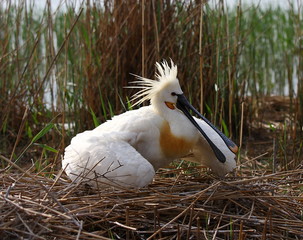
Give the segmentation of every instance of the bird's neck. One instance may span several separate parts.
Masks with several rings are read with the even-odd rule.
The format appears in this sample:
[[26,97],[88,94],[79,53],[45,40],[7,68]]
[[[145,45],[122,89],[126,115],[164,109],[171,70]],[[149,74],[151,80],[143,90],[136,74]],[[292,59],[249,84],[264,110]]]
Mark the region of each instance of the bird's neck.
[[168,122],[172,133],[173,134],[176,136],[182,137],[191,141],[196,141],[198,137],[198,132],[196,128],[183,113],[179,111],[175,111],[174,113],[170,114]]
[[199,135],[198,131],[195,127],[182,112],[176,109],[172,110],[168,108],[163,104],[160,106],[154,106],[154,110],[164,119],[164,122],[167,122],[168,125],[172,134],[177,137],[181,137],[186,139],[190,141],[196,141]]
[[171,128],[168,122],[167,121],[163,121],[160,131],[160,137],[159,141],[161,149],[166,158],[172,159],[179,158],[183,157],[189,153],[194,146],[196,141],[195,139],[182,136],[178,136],[172,132]]

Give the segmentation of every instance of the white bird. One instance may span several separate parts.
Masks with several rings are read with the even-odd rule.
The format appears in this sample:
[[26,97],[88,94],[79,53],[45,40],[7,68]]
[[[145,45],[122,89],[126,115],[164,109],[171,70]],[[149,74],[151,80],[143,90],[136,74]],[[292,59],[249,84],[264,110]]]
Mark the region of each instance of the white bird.
[[[143,88],[132,99],[137,101],[134,106],[150,99],[150,105],[126,112],[102,124],[95,129],[78,134],[72,139],[70,144],[65,150],[62,166],[70,179],[76,182],[82,181],[94,186],[107,184],[118,186],[136,188],[143,187],[151,183],[157,169],[166,166],[174,160],[180,158],[202,164],[212,169],[215,174],[222,176],[233,170],[236,166],[235,155],[238,150],[237,146],[214,126],[189,103],[183,94],[177,76],[177,67],[171,60],[171,67],[165,61],[156,64],[158,72],[155,80],[137,76],[138,81],[132,82],[138,85],[132,88]],[[192,117],[188,110],[193,111],[199,118]]]

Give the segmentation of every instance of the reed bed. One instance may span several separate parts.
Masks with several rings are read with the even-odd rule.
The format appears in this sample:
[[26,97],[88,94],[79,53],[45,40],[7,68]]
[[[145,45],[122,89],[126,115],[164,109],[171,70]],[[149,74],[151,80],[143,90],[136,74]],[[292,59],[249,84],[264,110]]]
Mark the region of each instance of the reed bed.
[[0,230],[2,239],[303,239],[303,222],[302,169],[298,169],[276,173],[256,172],[254,176],[244,170],[225,179],[217,179],[200,167],[188,169],[162,169],[157,175],[153,183],[146,188],[138,190],[131,190],[106,188],[95,190],[83,185],[76,185],[71,183],[60,173],[35,174],[25,170],[22,174],[2,172],[0,197],[1,213]]
[[[56,165],[60,160],[58,156],[76,133],[92,128],[120,113],[130,109],[129,98],[135,91],[123,88],[135,79],[130,73],[154,78],[155,61],[172,58],[178,66],[179,72],[178,76],[184,91],[194,106],[198,109],[227,135],[240,143],[240,132],[249,137],[249,124],[262,120],[258,114],[266,97],[274,95],[288,96],[290,100],[288,112],[293,117],[291,125],[285,125],[285,130],[300,146],[303,126],[302,109],[303,90],[302,79],[302,3],[297,9],[289,2],[290,7],[286,10],[275,8],[262,9],[257,6],[243,6],[240,0],[236,9],[229,9],[224,1],[78,1],[78,8],[71,1],[62,1],[58,9],[52,9],[52,1],[47,1],[46,7],[38,11],[35,7],[35,2],[19,1],[15,2],[7,0],[0,8],[2,28],[0,34],[0,137],[5,140],[0,141],[0,152],[6,157],[28,163],[33,155]],[[33,138],[47,125],[52,125],[43,135],[43,141],[32,142]],[[295,129],[296,134],[289,134]]]

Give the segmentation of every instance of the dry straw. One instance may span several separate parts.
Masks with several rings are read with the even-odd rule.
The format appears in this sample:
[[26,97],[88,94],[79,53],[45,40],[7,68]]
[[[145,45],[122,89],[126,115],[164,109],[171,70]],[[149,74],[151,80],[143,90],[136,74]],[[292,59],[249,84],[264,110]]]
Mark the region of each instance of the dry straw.
[[55,173],[34,174],[23,170],[23,174],[2,172],[1,177],[0,208],[1,213],[0,230],[2,239],[170,239],[303,239],[303,226],[302,213],[303,209],[301,191],[302,169],[271,174],[258,172],[252,177],[250,172],[246,177],[245,170],[241,170],[241,176],[230,177],[223,179],[218,179],[209,174],[201,167],[194,168],[173,170],[168,169],[160,171],[152,184],[145,188],[138,190],[112,189],[103,189],[93,190],[84,185],[76,185],[69,182],[61,172]]

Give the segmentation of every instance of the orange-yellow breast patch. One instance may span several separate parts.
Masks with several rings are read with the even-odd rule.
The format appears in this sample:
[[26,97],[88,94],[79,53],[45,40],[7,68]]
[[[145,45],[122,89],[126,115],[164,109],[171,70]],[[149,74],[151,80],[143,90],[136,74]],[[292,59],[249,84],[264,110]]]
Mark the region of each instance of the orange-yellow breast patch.
[[160,139],[160,143],[161,149],[164,154],[167,158],[175,158],[182,157],[188,154],[191,149],[193,148],[194,142],[184,138],[175,136],[171,131],[169,124],[165,121],[161,128]]

